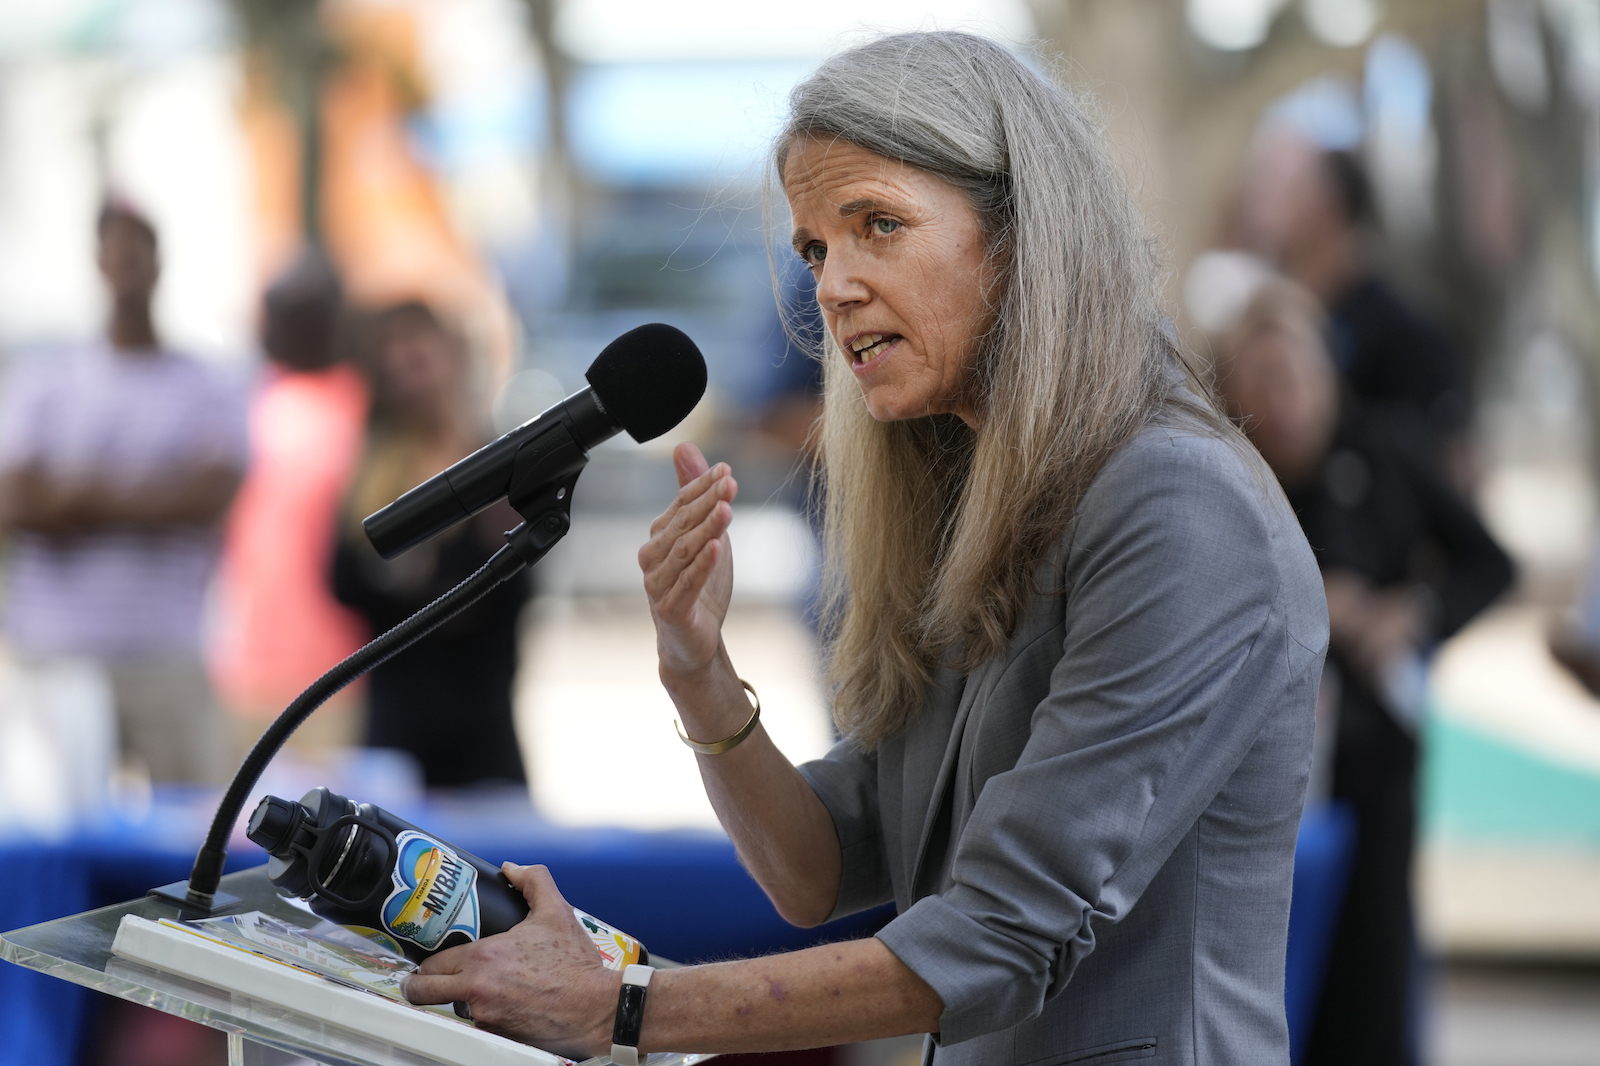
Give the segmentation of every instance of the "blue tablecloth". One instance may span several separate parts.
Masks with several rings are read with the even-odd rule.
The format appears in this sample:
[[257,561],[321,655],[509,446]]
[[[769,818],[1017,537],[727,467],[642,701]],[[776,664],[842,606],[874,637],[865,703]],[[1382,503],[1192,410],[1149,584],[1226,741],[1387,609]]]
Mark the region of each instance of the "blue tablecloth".
[[[686,962],[768,953],[871,932],[892,915],[887,907],[815,930],[799,930],[785,923],[738,863],[731,845],[721,834],[691,831],[652,832],[555,827],[506,806],[454,802],[395,812],[487,860],[547,864],[567,900],[641,939],[655,953]],[[210,811],[203,805],[181,798],[160,802],[138,822],[111,820],[60,841],[0,840],[0,928],[16,928],[139,896],[151,887],[185,878]],[[1304,1041],[1354,835],[1346,812],[1324,809],[1309,812],[1302,826],[1290,934],[1287,1007],[1296,1047]],[[19,967],[0,964],[0,1066],[74,1066],[93,1003],[87,990]],[[229,871],[263,863],[263,852],[245,843],[230,854]]]
[[1297,845],[1287,952],[1285,997],[1291,1044],[1291,1062],[1301,1063],[1313,1022],[1327,956],[1338,919],[1355,844],[1356,825],[1353,812],[1341,801],[1308,809],[1302,819]]

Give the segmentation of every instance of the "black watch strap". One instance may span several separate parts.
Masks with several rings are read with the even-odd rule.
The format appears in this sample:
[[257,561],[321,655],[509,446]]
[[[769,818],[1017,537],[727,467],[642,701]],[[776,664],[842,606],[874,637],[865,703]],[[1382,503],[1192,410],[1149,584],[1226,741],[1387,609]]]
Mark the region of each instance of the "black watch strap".
[[623,970],[623,982],[619,994],[613,1031],[611,1058],[618,1066],[639,1066],[645,1057],[638,1053],[647,988],[655,970],[650,966],[632,963]]

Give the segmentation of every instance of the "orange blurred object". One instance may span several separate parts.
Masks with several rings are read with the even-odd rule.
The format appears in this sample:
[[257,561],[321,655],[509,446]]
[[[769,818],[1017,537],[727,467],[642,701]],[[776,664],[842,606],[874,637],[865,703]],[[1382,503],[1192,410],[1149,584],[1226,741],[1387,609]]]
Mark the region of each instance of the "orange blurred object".
[[290,263],[302,244],[301,222],[302,204],[300,185],[301,143],[294,119],[275,94],[272,63],[260,51],[245,55],[243,89],[239,104],[239,120],[250,155],[257,276],[264,284],[277,277]]
[[[406,121],[428,98],[427,80],[419,52],[416,17],[403,3],[342,0],[324,5],[326,29],[341,57],[323,83],[321,114],[321,210],[324,243],[341,276],[350,301],[372,309],[415,298],[461,326],[480,361],[481,379],[491,391],[510,375],[514,341],[513,316],[503,294],[457,230],[438,177],[412,148]],[[257,243],[263,280],[273,278],[292,259],[300,244],[300,148],[294,124],[271,85],[271,65],[259,55],[248,62],[241,118],[254,159]]]
[[366,636],[364,623],[333,599],[329,586],[329,571],[342,501],[361,455],[367,399],[366,386],[353,367],[337,366],[323,371],[292,373],[269,367],[251,409],[251,466],[229,517],[218,580],[218,627],[212,649],[212,670],[218,690],[231,707],[249,716],[274,714],[307,685],[361,645]]

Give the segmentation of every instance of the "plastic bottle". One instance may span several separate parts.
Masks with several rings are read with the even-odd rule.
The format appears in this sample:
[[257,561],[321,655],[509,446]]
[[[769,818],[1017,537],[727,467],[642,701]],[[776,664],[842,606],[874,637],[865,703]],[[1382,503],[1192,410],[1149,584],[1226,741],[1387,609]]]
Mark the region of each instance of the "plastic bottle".
[[[268,878],[281,892],[307,899],[316,914],[379,940],[392,938],[407,956],[418,962],[437,952],[507,930],[527,916],[529,909],[522,895],[495,866],[375,806],[358,803],[319,787],[295,802],[272,796],[263,798],[249,820],[246,836],[269,852]],[[608,968],[619,970],[631,963],[648,963],[649,953],[637,940],[574,908],[574,913],[595,944]]]

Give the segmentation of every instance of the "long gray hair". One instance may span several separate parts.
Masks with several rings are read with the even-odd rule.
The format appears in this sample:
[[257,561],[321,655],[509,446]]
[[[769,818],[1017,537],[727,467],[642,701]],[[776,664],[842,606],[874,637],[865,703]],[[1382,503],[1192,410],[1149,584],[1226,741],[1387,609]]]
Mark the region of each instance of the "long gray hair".
[[[1085,105],[990,41],[960,32],[891,35],[834,56],[792,92],[789,121],[777,141],[774,160],[781,181],[790,150],[803,138],[841,140],[939,176],[967,193],[1002,279],[993,293],[993,323],[975,353],[971,389],[978,430],[949,415],[882,424],[872,417],[831,336],[824,337],[825,394],[820,473],[826,499],[824,608],[835,721],[846,735],[871,748],[906,725],[917,713],[936,664],[968,670],[1000,654],[1031,593],[1038,564],[1062,536],[1090,482],[1110,455],[1174,399],[1174,383],[1186,376],[1206,396],[1195,374],[1173,375],[1182,361],[1163,316],[1159,259]],[[1219,432],[1237,434],[1205,398],[1189,414]]]

